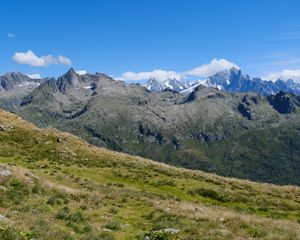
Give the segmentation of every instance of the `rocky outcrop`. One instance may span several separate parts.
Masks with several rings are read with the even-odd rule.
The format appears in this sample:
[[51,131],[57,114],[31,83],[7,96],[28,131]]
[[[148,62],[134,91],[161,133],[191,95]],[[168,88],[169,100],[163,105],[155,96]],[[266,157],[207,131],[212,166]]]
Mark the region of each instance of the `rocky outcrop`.
[[269,96],[268,99],[270,103],[273,107],[275,109],[280,113],[283,114],[288,114],[295,113],[300,106],[300,97],[293,94],[286,93],[282,91],[281,90],[278,94]]

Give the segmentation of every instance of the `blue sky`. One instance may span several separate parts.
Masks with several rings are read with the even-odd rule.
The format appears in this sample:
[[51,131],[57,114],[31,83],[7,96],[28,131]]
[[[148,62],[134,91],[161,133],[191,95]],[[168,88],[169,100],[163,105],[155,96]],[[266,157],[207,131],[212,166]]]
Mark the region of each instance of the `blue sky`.
[[[160,69],[169,76],[179,73],[180,76],[189,77],[183,74],[203,65],[213,68],[212,59],[218,65],[220,58],[237,65],[245,72],[253,76],[268,76],[272,73],[277,77],[283,69],[288,74],[300,76],[300,0],[211,0],[207,1],[193,0],[105,0],[99,1],[87,0],[45,0],[41,1],[33,0],[22,1],[8,0],[1,2],[0,29],[0,74],[10,71],[20,71],[28,74],[39,73],[42,77],[49,76],[57,76],[63,73],[71,66],[77,70],[85,70],[89,72],[103,72],[116,77],[132,76],[136,79],[151,74],[153,70]],[[134,75],[123,75],[130,70]],[[149,74],[137,75],[141,71]],[[195,77],[204,77],[202,75],[191,75]]]

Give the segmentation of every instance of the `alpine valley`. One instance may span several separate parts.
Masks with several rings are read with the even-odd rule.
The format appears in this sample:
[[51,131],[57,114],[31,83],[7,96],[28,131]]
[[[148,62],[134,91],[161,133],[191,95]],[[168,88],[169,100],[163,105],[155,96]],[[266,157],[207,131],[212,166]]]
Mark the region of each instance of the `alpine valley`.
[[105,74],[77,74],[73,68],[58,78],[32,79],[20,73],[8,73],[1,77],[0,106],[4,109],[14,113],[42,128],[56,128],[79,136],[94,145],[155,160],[172,165],[192,169],[198,169],[224,176],[241,178],[279,184],[300,184],[300,96],[300,84],[293,80],[267,81],[242,74],[241,70],[234,68],[217,73],[207,79],[191,82],[184,82],[173,79],[158,81],[152,78],[143,86],[139,84],[130,84],[115,80]]

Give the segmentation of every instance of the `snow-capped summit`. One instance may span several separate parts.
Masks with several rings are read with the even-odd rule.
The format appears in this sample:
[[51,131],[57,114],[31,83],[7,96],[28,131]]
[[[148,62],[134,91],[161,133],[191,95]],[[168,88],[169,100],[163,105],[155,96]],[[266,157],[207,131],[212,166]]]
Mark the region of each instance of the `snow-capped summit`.
[[154,78],[150,78],[144,85],[149,91],[155,92],[159,92],[163,91],[166,87],[159,81]]
[[233,68],[226,70],[221,71],[205,79],[193,81],[189,81],[185,82],[174,79],[167,79],[163,81],[159,81],[155,79],[149,79],[145,86],[151,91],[156,92],[160,92],[168,88],[174,91],[185,93],[189,93],[193,91],[197,86],[202,85],[208,87],[212,87],[221,90],[229,92],[256,92],[262,95],[266,95],[275,94],[280,91],[284,91],[300,95],[300,83],[290,79],[291,80],[283,81],[284,80],[270,81],[264,80],[260,78],[252,78],[247,74],[243,74],[241,70],[233,67]]
[[162,82],[164,86],[167,86],[165,87],[174,91],[179,92],[185,89],[186,89],[187,86],[186,83],[185,83],[174,78],[172,79],[169,78],[167,79]]
[[252,78],[247,74],[243,74],[241,70],[236,68],[232,68],[230,69],[221,71],[207,78],[207,79],[196,82],[193,87],[188,90],[191,91],[198,85],[203,85],[207,87],[212,87],[229,92],[256,92],[262,95],[266,95],[275,94],[281,91],[286,91],[300,95],[300,84],[293,80],[283,81],[284,80],[270,81],[263,80],[260,78]]
[[144,85],[147,89],[153,92],[160,92],[166,89],[169,89],[177,92],[181,92],[182,91],[188,87],[186,83],[178,80],[174,78],[173,79],[169,78],[166,79],[162,81],[158,81],[158,80],[154,78],[150,78]]

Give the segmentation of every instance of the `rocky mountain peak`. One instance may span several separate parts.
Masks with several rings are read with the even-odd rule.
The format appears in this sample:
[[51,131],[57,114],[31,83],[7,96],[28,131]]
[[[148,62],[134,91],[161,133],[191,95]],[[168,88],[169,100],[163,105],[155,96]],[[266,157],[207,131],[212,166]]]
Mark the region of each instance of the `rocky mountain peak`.
[[2,76],[0,76],[0,87],[5,90],[8,91],[13,89],[15,85],[16,86],[19,86],[25,84],[23,83],[28,83],[34,81],[27,76],[19,72],[9,72]]
[[62,76],[64,76],[68,79],[73,79],[78,77],[79,76],[73,68],[71,68]]
[[78,74],[76,72],[73,68],[70,68],[65,74],[58,78],[58,88],[61,92],[65,93],[68,89],[72,87],[76,87],[78,86],[81,79],[81,76]]

